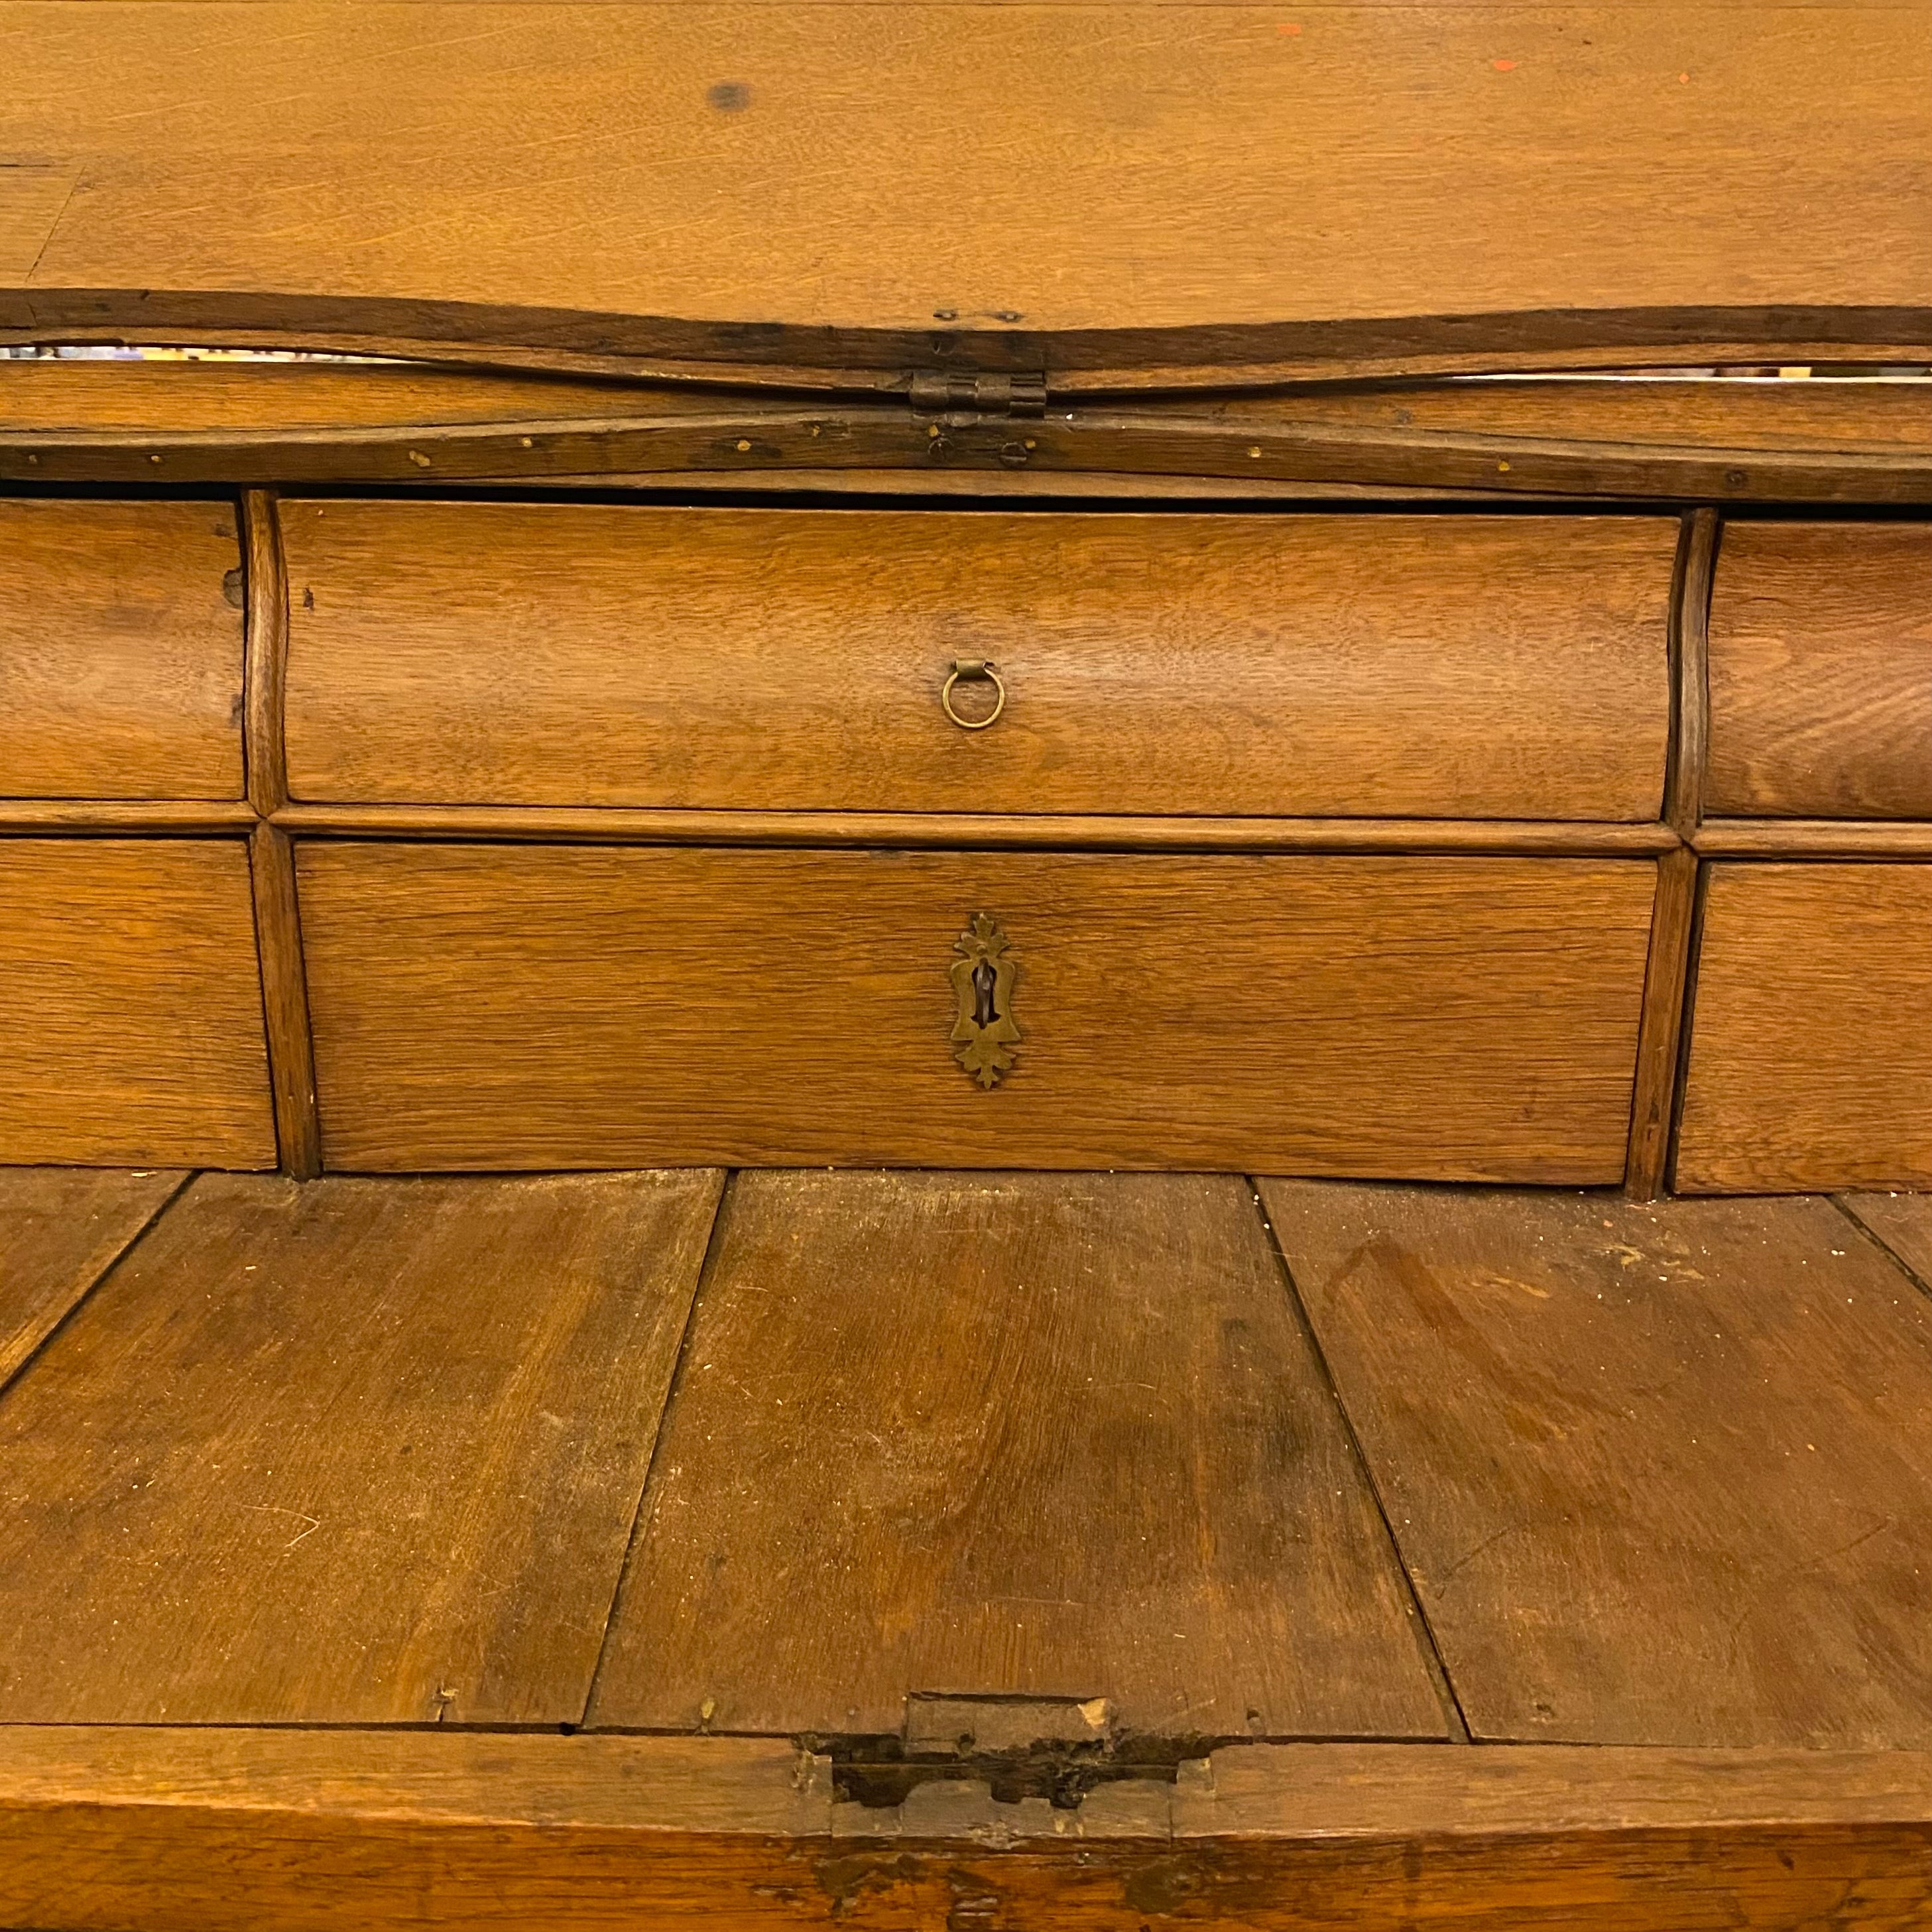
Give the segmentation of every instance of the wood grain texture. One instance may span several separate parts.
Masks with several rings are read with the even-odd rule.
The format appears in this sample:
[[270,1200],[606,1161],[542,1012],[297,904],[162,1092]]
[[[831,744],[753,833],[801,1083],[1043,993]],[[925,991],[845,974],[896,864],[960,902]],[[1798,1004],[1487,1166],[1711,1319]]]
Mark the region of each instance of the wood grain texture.
[[1840,1196],[1839,1203],[1900,1262],[1922,1286],[1932,1282],[1932,1197],[1920,1194],[1858,1192]]
[[860,1735],[899,1731],[911,1693],[1108,1700],[1108,1732],[1181,1738],[1278,1734],[1444,1737],[1445,1724],[1405,1586],[1313,1354],[1297,1325],[1245,1182],[1236,1177],[741,1174],[728,1198],[589,1714],[593,1726],[758,1732]]
[[203,1176],[0,1402],[5,1506],[0,1516],[0,1720],[16,1723],[568,1723],[580,1717],[718,1192],[715,1173],[517,1181],[319,1182]]
[[[296,851],[326,1163],[338,1168],[546,1167],[658,1162],[1073,1167],[1286,1167],[1460,1177],[1611,1182],[1622,1177],[1654,874],[1648,864],[1612,860],[797,853],[306,844]],[[1001,922],[1021,964],[1013,1010],[1024,1037],[1016,1069],[997,1091],[982,1091],[952,1059],[954,940],[979,912]]]
[[1672,589],[1672,657],[1674,692],[1672,742],[1664,816],[1680,836],[1690,837],[1702,817],[1709,734],[1708,616],[1720,527],[1716,512],[1707,507],[1693,512],[1684,520]]
[[0,1160],[20,1162],[268,1167],[276,1158],[245,846],[242,841],[15,838],[0,841]]
[[244,800],[220,801],[125,800],[111,799],[0,800],[0,833],[28,832],[247,833],[258,823],[257,815]]
[[242,628],[235,514],[226,505],[16,499],[0,503],[0,794],[22,796],[221,799],[241,796]]
[[1631,1204],[1598,1195],[1500,1195],[1262,1181],[1274,1226],[1363,1447],[1470,1728],[1478,1738],[1642,1744],[1916,1748],[1932,1738],[1932,1304],[1824,1200]]
[[245,650],[244,754],[248,798],[257,812],[268,814],[288,802],[284,729],[284,681],[287,647],[287,594],[274,494],[269,490],[244,490],[241,498],[241,522],[244,553]]
[[1931,1771],[1924,1754],[1637,1752],[1605,1748],[1256,1745],[1216,1752],[1186,1786],[1142,1787],[1130,1810],[1118,1786],[1058,1815],[929,1785],[897,1812],[832,1804],[825,1764],[776,1741],[95,1727],[0,1730],[0,1912],[56,1932],[397,1932],[498,1926],[603,1932],[616,1925],[858,1928],[860,1932],[927,1932],[938,1924],[1126,1932],[1172,1917],[1214,1932],[1285,1932],[1388,1923],[1476,1932],[1766,1932],[1828,1922],[1851,1932],[1908,1932],[1928,1910]]
[[1932,524],[1735,524],[1727,530],[1712,607],[1710,652],[1711,728],[1708,810],[1746,817],[1932,818]]
[[1676,1102],[1697,877],[1696,856],[1687,848],[1659,859],[1639,1048],[1624,1191],[1634,1201],[1652,1201],[1663,1190]]
[[97,1172],[48,1168],[0,1168],[0,1388],[8,1381],[179,1189],[185,1177],[178,1172]]
[[1775,344],[1904,344],[1930,338],[1929,20],[1921,8],[1762,9],[1743,33],[1734,6],[1324,8],[1292,36],[1269,8],[646,6],[408,4],[342,11],[324,0],[104,10],[10,2],[1,19],[10,76],[0,152],[83,182],[0,307],[0,326],[46,337],[75,328],[280,331],[350,348],[374,338],[509,344],[622,359],[899,370],[932,365],[1174,373],[1211,383],[1243,368],[1396,369],[1575,354],[1810,360]]
[[320,1143],[307,983],[303,958],[292,847],[286,834],[271,824],[257,824],[248,842],[256,939],[262,974],[266,1040],[280,1165],[296,1179],[312,1178],[320,1172]]
[[[1643,820],[1659,813],[1670,706],[1666,636],[1674,526],[1661,520],[1370,519],[678,509],[291,501],[282,512],[291,596],[287,724],[291,790],[302,800],[608,806]],[[941,710],[941,685],[960,658],[996,662],[1008,698],[997,724],[962,730]],[[955,701],[964,716],[987,716],[991,697],[962,688]]]
[[1932,865],[1809,863],[1798,865],[1720,863],[1711,868],[1703,916],[1694,1015],[1674,1182],[1684,1192],[1778,1192],[1818,1188],[1908,1186],[1932,1182],[1932,1044],[1923,1020],[1932,974]]
[[1932,824],[1908,821],[1772,819],[1706,820],[1694,835],[1694,845],[1701,855],[1749,857],[1816,856],[1819,857],[1932,858]]

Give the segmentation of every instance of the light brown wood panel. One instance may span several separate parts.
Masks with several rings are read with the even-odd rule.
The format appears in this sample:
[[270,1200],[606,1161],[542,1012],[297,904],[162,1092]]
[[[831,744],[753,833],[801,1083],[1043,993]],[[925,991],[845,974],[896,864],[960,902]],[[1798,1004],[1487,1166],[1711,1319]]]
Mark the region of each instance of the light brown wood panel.
[[1928,1748],[1932,1738],[1932,1304],[1823,1199],[1634,1205],[1604,1196],[1432,1191],[1262,1181],[1271,1221],[1365,1452],[1470,1729],[1479,1739],[1654,1744]]
[[1778,1192],[1932,1184],[1932,1034],[1925,1018],[1932,987],[1932,864],[1716,863],[1708,868],[1674,1182],[1684,1192]]
[[119,1172],[10,1167],[0,1169],[0,1386],[5,1382],[141,1232],[185,1178],[179,1172]]
[[1840,1196],[1840,1204],[1900,1261],[1929,1292],[1932,1292],[1932,1194],[1856,1192]]
[[[1623,1175],[1654,868],[1643,861],[784,852],[308,844],[296,851],[326,1164],[341,1168],[541,1167],[664,1163],[1292,1168],[1427,1176],[1611,1182]],[[1019,965],[1012,1012],[1024,1037],[1004,1084],[984,1091],[953,1058],[955,941],[978,914],[1000,923]]]
[[1282,1734],[1443,1737],[1446,1725],[1406,1587],[1313,1354],[1295,1322],[1246,1181],[1237,1177],[810,1174],[740,1174],[728,1198],[589,1714],[595,1726],[826,1734],[898,1732],[910,1693],[1107,1700],[1094,1735],[1190,1738]]
[[[1667,625],[1676,524],[1663,519],[1363,518],[759,510],[304,501],[282,508],[291,598],[288,700],[290,788],[297,799],[567,806],[1641,820],[1660,812],[1670,711]],[[993,661],[1007,692],[1004,710],[986,730],[961,729],[941,707],[947,673],[960,660]],[[990,688],[964,685],[952,703],[969,719],[992,716]]]
[[0,838],[0,1162],[146,1165],[272,1167],[276,1157],[245,842],[211,840]]
[[9,78],[0,151],[82,184],[62,202],[20,170],[38,246],[0,304],[0,326],[25,332],[290,330],[343,347],[375,338],[524,344],[536,352],[790,364],[1158,370],[1210,382],[1243,366],[1407,368],[1462,359],[1494,368],[1565,352],[1629,359],[1814,340],[1898,344],[1926,338],[1932,21],[1919,7],[1757,9],[1744,32],[1735,5],[1322,8],[1292,20],[1267,7],[526,5],[49,7],[12,0],[0,17]]
[[1707,808],[1714,813],[1754,817],[1932,818],[1932,524],[1731,524],[1725,530],[1712,600],[1709,635],[1710,743]]
[[234,509],[221,503],[120,502],[47,498],[0,501],[0,795],[139,799],[239,799],[243,791],[241,717],[243,658],[240,555]]
[[519,1180],[321,1181],[202,1177],[0,1402],[0,1723],[570,1722],[580,1716],[718,1192],[718,1176],[703,1172]]

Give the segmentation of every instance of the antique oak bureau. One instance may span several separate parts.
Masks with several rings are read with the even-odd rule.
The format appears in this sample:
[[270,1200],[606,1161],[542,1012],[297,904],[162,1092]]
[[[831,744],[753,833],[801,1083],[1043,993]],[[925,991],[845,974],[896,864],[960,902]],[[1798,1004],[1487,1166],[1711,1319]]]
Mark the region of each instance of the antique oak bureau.
[[1932,5],[1055,0],[0,0],[0,1932],[1914,1932],[1932,1923]]

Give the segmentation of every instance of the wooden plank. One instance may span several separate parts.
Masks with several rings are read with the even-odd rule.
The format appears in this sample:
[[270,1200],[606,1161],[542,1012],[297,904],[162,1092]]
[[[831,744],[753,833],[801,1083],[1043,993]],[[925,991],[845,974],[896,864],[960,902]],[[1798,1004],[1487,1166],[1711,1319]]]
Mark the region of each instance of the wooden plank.
[[[1466,1932],[1768,1932],[1826,1922],[1850,1932],[1908,1932],[1928,1911],[1932,1762],[1916,1754],[1641,1752],[1546,1747],[1252,1746],[1225,1750],[1126,1814],[1115,1786],[1062,1814],[1036,1805],[943,1804],[953,1788],[926,1786],[900,1811],[832,1804],[826,1764],[773,1740],[56,1727],[0,1730],[0,1913],[54,1932],[600,1932],[612,1925],[857,1928],[860,1932],[924,1932],[943,1924],[1053,1932],[1133,1932],[1169,1918],[1213,1932],[1284,1932],[1388,1923]],[[935,1820],[977,1810],[979,1836],[947,1835]]]
[[[1660,813],[1671,705],[1666,649],[1676,524],[1660,518],[1307,518],[691,508],[292,500],[280,512],[290,590],[287,725],[289,786],[302,800],[608,807],[1653,820]],[[961,730],[944,708],[948,674],[962,660],[996,663],[1004,704],[986,730]],[[963,716],[993,718],[991,692],[964,687],[951,700]]]
[[1923,1286],[1932,1282],[1932,1196],[1912,1194],[1858,1192],[1840,1196],[1840,1204],[1886,1247]]
[[[334,1168],[442,1168],[682,1164],[1298,1168],[1442,1178],[1616,1182],[1624,1172],[1654,870],[1641,862],[1593,860],[806,852],[304,843],[296,851],[326,1162]],[[981,912],[998,921],[1019,965],[1011,1012],[1023,1036],[1011,1077],[985,1091],[956,1059],[956,942]],[[1163,1102],[1149,1109],[1149,1067],[1158,1064]]]
[[1735,6],[1314,7],[1285,22],[1274,8],[634,6],[421,4],[344,13],[325,0],[104,10],[10,2],[0,18],[9,76],[0,154],[83,181],[0,309],[16,333],[276,334],[345,347],[424,339],[657,367],[724,357],[750,370],[975,367],[1225,382],[1231,370],[1359,372],[1560,359],[1808,360],[1837,343],[1890,352],[1928,340],[1930,19],[1919,7],[1760,9],[1742,34]]
[[1932,1182],[1932,1044],[1922,1018],[1932,974],[1932,865],[1811,863],[1789,865],[1724,863],[1710,867],[1703,913],[1695,1006],[1674,1180],[1684,1192],[1781,1192],[1816,1188],[1909,1186]]
[[0,501],[0,790],[15,796],[226,799],[242,795],[240,714],[242,660],[238,546],[232,508],[218,503],[80,502],[50,498]]
[[0,842],[0,1162],[266,1167],[276,1158],[244,842],[18,838]]
[[1664,815],[1673,829],[1686,838],[1694,833],[1703,814],[1709,724],[1708,620],[1720,530],[1717,513],[1706,507],[1684,520],[1672,593],[1672,654],[1674,688],[1672,747]]
[[1444,1720],[1400,1571],[1242,1180],[1200,1176],[1041,1178],[820,1173],[742,1174],[728,1202],[589,1714],[596,1726],[866,1734],[900,1731],[910,1693],[1106,1700],[1108,1736],[1190,1738],[1264,1735],[1444,1736]]
[[185,1177],[178,1172],[120,1172],[0,1168],[0,1387],[4,1385],[178,1190]]
[[0,800],[0,833],[31,832],[205,834],[247,833],[258,823],[256,814],[244,800],[224,801],[124,800],[112,799]]
[[1662,1192],[1675,1110],[1697,878],[1696,856],[1686,848],[1660,858],[1638,1050],[1624,1191],[1632,1200],[1649,1201]]
[[1932,1306],[1824,1200],[1631,1204],[1602,1196],[1462,1193],[1262,1182],[1280,1241],[1354,1424],[1471,1730],[1478,1738],[1640,1744],[1925,1748],[1932,1732]]
[[700,1172],[521,1181],[319,1182],[203,1176],[106,1286],[86,1304],[1,1403],[0,1720],[19,1723],[566,1723],[580,1718],[718,1195],[718,1177]]
[[279,1157],[282,1168],[298,1179],[312,1178],[320,1172],[320,1135],[307,983],[304,966],[292,848],[285,831],[263,822],[250,836],[249,851],[256,940],[262,966],[266,1038]]
[[1712,856],[1776,857],[1792,856],[1897,858],[1932,858],[1932,824],[1896,821],[1774,819],[1706,820],[1693,839],[1699,854]]

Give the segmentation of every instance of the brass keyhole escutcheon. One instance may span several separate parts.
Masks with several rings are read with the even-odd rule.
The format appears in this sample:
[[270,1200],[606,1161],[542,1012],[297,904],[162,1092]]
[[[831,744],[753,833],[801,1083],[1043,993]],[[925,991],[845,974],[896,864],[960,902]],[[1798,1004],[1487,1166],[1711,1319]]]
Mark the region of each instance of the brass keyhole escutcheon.
[[[1005,707],[1007,692],[995,664],[988,660],[956,659],[941,687],[939,700],[948,719],[963,730],[976,731],[988,728],[998,720]],[[995,698],[991,710],[982,716],[963,716],[956,704],[956,693],[962,682],[990,683]]]
[[957,1061],[983,1088],[992,1089],[1011,1069],[1022,1036],[1011,1010],[1018,966],[1006,935],[989,914],[975,914],[954,945],[956,957],[949,968],[957,1004],[957,1016],[951,1035]]

